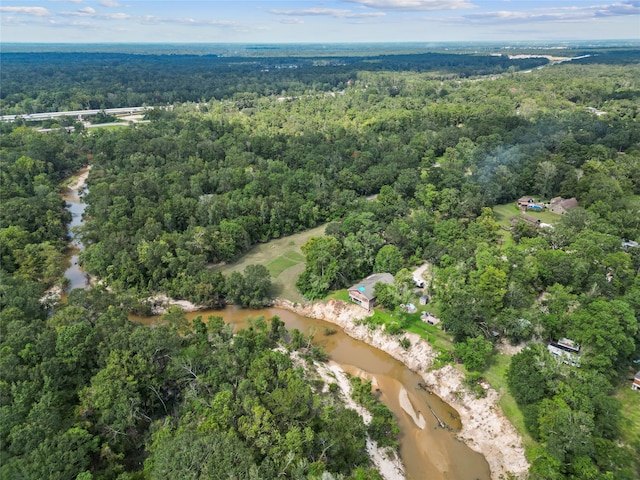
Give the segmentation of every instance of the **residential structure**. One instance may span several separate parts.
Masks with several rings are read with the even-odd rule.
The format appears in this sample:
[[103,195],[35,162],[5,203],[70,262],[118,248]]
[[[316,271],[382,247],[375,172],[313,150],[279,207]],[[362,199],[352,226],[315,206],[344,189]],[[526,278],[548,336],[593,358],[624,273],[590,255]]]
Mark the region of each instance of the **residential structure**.
[[631,388],[634,390],[640,390],[640,371],[639,371],[635,374],[634,379]]
[[518,201],[518,207],[521,209],[526,210],[529,206],[537,204],[534,198],[526,197],[521,197]]
[[571,366],[580,367],[581,362],[579,353],[580,351],[580,345],[577,344],[572,340],[566,338],[562,338],[556,343],[552,343],[548,344],[548,351],[564,363]]
[[350,300],[369,310],[375,305],[375,299],[374,288],[377,283],[381,282],[393,285],[394,281],[394,277],[388,273],[380,273],[371,275],[348,289]]
[[561,348],[554,344],[548,344],[548,351],[553,355],[560,361],[565,364],[573,366],[580,367],[580,356],[574,353],[571,353]]
[[567,351],[575,353],[579,353],[580,349],[580,345],[579,345],[572,340],[567,338],[561,338],[557,343],[558,346],[563,349]]
[[549,206],[549,210],[553,213],[564,215],[568,211],[579,206],[578,202],[575,197],[568,199],[564,199],[561,197],[555,197],[550,200]]

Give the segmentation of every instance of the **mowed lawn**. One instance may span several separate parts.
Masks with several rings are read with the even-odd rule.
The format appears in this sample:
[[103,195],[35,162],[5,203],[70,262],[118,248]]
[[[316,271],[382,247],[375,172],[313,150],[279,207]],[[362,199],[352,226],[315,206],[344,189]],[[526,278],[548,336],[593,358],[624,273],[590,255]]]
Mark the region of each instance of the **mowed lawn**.
[[[621,413],[623,418],[620,424],[621,433],[625,443],[630,445],[640,454],[640,392],[632,390],[630,387],[631,381],[624,382],[618,390],[616,397],[621,401],[622,405]],[[637,465],[640,469],[640,460],[638,460]]]
[[510,219],[515,216],[519,216],[522,213],[524,213],[538,219],[543,223],[554,224],[561,218],[561,215],[546,210],[541,212],[531,211],[521,212],[517,207],[515,202],[510,202],[510,203],[494,206],[493,209],[496,220],[501,226],[510,227]]
[[530,435],[525,426],[524,417],[508,387],[506,375],[511,361],[511,355],[499,353],[492,357],[488,367],[482,374],[491,385],[500,395],[499,405],[507,418],[514,426],[523,438],[524,446],[530,446],[536,443]]
[[216,266],[215,270],[227,275],[235,271],[243,271],[247,265],[254,264],[264,265],[270,272],[274,286],[275,295],[292,301],[301,303],[305,301],[304,297],[299,293],[295,285],[296,280],[305,267],[305,258],[300,248],[309,238],[314,237],[324,236],[326,224],[312,229],[289,236],[273,240],[263,244],[259,244],[253,247],[244,255],[234,262],[221,266]]

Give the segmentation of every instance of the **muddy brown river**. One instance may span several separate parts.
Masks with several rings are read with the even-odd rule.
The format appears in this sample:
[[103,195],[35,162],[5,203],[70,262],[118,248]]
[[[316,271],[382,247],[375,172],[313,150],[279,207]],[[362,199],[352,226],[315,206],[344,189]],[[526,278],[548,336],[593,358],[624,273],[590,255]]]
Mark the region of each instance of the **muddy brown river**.
[[[268,318],[278,315],[289,330],[296,328],[305,333],[314,335],[313,343],[322,346],[333,362],[349,373],[370,380],[380,399],[394,414],[400,430],[400,455],[405,467],[406,477],[411,480],[487,480],[491,478],[488,464],[482,455],[472,450],[455,437],[455,433],[461,427],[457,412],[438,397],[419,388],[420,376],[386,353],[348,336],[338,327],[325,321],[308,318],[283,309],[274,308],[259,310],[249,310],[230,307],[224,310],[204,311],[186,314],[187,318],[192,319],[199,315],[205,320],[211,315],[223,317],[226,322],[241,328],[247,326],[247,318],[261,316]],[[89,284],[87,277],[78,264],[78,254],[84,247],[73,235],[69,246],[68,265],[65,275],[70,281],[69,291],[75,288],[88,288]],[[65,192],[63,198],[68,204],[73,217],[70,227],[81,225],[85,205],[81,198],[88,172],[88,167],[78,172],[81,178],[78,186]],[[160,321],[159,317],[144,318],[131,316],[131,320],[149,325]],[[336,334],[324,335],[325,328],[337,329]],[[447,425],[447,429],[440,428],[436,416]]]
[[[393,412],[400,429],[400,452],[408,480],[490,480],[489,466],[482,455],[473,451],[457,438],[454,433],[460,429],[460,422],[456,411],[438,397],[419,388],[421,377],[384,352],[346,335],[339,327],[323,321],[309,318],[281,309],[245,310],[233,307],[222,310],[216,310],[187,313],[187,318],[192,319],[199,315],[205,320],[209,315],[222,316],[226,322],[241,328],[247,326],[246,318],[262,316],[269,318],[275,315],[279,316],[288,329],[296,328],[305,333],[314,335],[313,343],[322,346],[332,361],[336,362],[348,373],[372,380],[373,388],[379,389],[380,400]],[[131,317],[134,321],[150,324],[160,321],[159,317]],[[430,408],[450,429],[442,429]],[[325,327],[337,329],[336,333],[328,336],[324,334]]]

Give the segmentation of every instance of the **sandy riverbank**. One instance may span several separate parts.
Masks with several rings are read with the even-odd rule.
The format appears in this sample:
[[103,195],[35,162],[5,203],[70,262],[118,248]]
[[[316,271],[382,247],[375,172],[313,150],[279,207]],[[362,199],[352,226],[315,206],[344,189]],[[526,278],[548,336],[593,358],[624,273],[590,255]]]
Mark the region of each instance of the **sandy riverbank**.
[[[333,383],[337,384],[339,389],[342,400],[347,407],[356,411],[361,417],[366,425],[369,425],[372,419],[370,412],[365,408],[357,404],[351,397],[352,388],[348,378],[344,370],[334,362],[330,361],[325,364],[313,362],[317,373],[324,382],[327,389],[329,384]],[[385,480],[401,480],[406,479],[402,463],[396,454],[378,446],[377,443],[367,436],[366,447],[368,455],[378,471]]]
[[186,312],[196,312],[205,309],[206,307],[201,305],[197,305],[187,300],[176,300],[167,296],[166,294],[159,294],[146,298],[145,301],[151,308],[152,315],[162,315],[166,314],[171,306],[177,306]]
[[90,168],[91,170],[91,165],[88,165],[80,170],[76,176],[71,177],[70,182],[65,186],[74,196],[78,194],[79,190],[80,190],[84,187],[89,174]]
[[275,306],[289,310],[304,316],[320,319],[339,325],[350,336],[386,352],[422,376],[428,388],[459,412],[463,426],[458,435],[469,447],[483,454],[490,466],[492,478],[498,480],[509,473],[518,477],[526,475],[529,465],[525,457],[521,437],[503,414],[498,404],[499,394],[487,385],[487,396],[479,399],[470,394],[462,384],[464,375],[450,364],[438,370],[431,370],[436,354],[433,348],[416,334],[407,333],[403,335],[411,341],[411,347],[405,351],[400,345],[397,338],[386,334],[379,329],[371,330],[366,325],[356,325],[354,321],[371,314],[360,307],[338,300],[333,300],[305,305],[295,304],[286,300],[278,300]]

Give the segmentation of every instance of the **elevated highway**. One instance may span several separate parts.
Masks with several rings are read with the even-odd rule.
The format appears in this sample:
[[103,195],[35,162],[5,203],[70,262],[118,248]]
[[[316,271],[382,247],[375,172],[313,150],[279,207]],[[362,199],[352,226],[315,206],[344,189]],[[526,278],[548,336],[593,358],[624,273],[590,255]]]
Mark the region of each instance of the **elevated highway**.
[[122,108],[99,109],[55,112],[39,113],[26,114],[6,115],[1,116],[1,122],[12,122],[18,119],[22,119],[26,121],[38,121],[49,120],[64,117],[75,117],[81,120],[85,117],[96,115],[100,112],[103,112],[109,115],[119,116],[143,113],[154,107],[120,107]]

